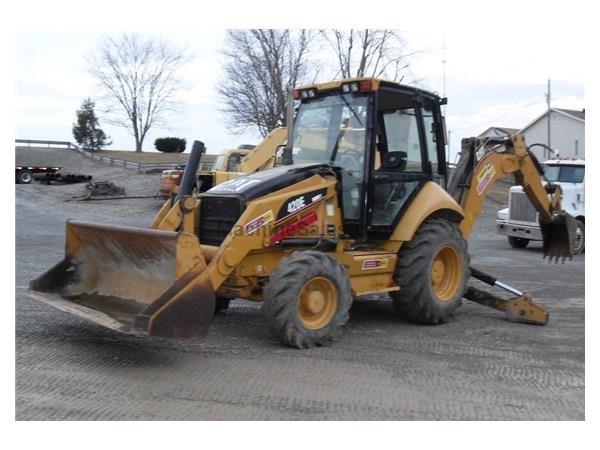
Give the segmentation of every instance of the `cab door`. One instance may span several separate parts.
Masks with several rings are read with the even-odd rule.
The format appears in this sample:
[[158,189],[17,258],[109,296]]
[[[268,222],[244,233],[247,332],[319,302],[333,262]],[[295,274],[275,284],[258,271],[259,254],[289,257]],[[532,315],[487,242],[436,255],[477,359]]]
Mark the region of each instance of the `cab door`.
[[[431,130],[426,130],[424,124],[422,102],[416,100],[401,107],[383,110],[378,112],[378,126],[376,151],[380,157],[374,158],[369,187],[367,234],[370,239],[385,239],[390,236],[411,200],[425,183],[434,179],[433,169],[439,165],[436,157],[435,165],[430,161],[426,133]],[[378,158],[381,163],[375,165]],[[437,154],[437,147],[432,154]]]

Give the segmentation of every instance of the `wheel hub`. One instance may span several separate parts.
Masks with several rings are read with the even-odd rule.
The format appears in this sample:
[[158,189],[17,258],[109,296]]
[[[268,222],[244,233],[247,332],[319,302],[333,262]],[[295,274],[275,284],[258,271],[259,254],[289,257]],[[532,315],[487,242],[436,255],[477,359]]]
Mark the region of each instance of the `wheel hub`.
[[431,279],[432,289],[437,298],[443,302],[451,300],[456,293],[459,287],[463,269],[461,263],[458,251],[452,245],[447,245],[440,248],[432,263],[431,270]]
[[315,277],[308,281],[302,288],[299,293],[297,310],[298,310],[298,317],[303,326],[309,329],[320,329],[327,325],[331,320],[335,314],[337,307],[337,290],[335,286],[329,279],[322,277]]
[[304,308],[308,311],[313,314],[318,314],[323,310],[325,306],[326,300],[324,296],[321,292],[315,290],[308,293],[304,296],[302,300]]
[[438,259],[436,259],[433,264],[432,271],[432,280],[433,284],[439,284],[443,279],[445,274],[445,270],[444,263]]

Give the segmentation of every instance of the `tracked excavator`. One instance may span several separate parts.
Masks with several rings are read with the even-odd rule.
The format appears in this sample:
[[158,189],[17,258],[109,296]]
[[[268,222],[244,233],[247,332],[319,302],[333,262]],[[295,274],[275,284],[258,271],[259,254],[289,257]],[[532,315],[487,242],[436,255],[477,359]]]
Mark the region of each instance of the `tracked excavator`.
[[[287,142],[275,167],[222,183],[199,195],[191,191],[204,144],[196,141],[177,196],[165,203],[149,229],[67,221],[65,258],[30,284],[29,296],[117,331],[138,335],[189,338],[205,336],[217,308],[229,299],[240,298],[264,302],[262,309],[268,329],[281,343],[298,348],[328,345],[341,332],[354,298],[387,292],[399,313],[415,323],[436,324],[449,321],[464,298],[505,312],[508,320],[543,325],[548,321],[548,311],[520,291],[471,266],[466,244],[490,187],[499,178],[513,174],[539,212],[544,256],[555,260],[569,258],[573,255],[574,221],[560,206],[560,187],[543,181],[543,172],[519,133],[502,140],[463,139],[461,158],[451,177],[446,163],[444,118],[441,109],[446,100],[426,91],[375,78],[354,78],[296,88],[288,114]],[[472,286],[471,277],[510,292],[504,296]]]

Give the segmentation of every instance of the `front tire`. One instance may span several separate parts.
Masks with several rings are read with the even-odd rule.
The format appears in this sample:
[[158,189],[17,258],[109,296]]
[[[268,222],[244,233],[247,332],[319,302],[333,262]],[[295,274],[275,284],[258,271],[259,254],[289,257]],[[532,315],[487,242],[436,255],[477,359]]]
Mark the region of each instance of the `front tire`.
[[230,304],[230,298],[218,297],[218,295],[215,299],[215,314],[217,314],[228,309]]
[[513,248],[521,249],[526,248],[530,241],[529,239],[513,236],[508,236],[508,239],[509,245]]
[[584,253],[585,249],[585,223],[580,220],[576,220],[576,233],[574,247],[574,254],[579,254]]
[[349,319],[349,312],[352,302],[352,295],[350,282],[346,269],[333,258],[321,252],[315,251],[298,251],[282,260],[281,264],[270,274],[268,282],[263,291],[264,299],[262,310],[269,330],[274,337],[286,345],[302,349],[329,345],[335,337],[339,336],[342,328]]
[[467,243],[457,225],[442,219],[437,218],[426,220],[417,231],[412,240],[404,244],[399,253],[395,277],[401,290],[390,293],[397,311],[411,322],[423,324],[437,324],[447,322],[460,305],[470,275]]

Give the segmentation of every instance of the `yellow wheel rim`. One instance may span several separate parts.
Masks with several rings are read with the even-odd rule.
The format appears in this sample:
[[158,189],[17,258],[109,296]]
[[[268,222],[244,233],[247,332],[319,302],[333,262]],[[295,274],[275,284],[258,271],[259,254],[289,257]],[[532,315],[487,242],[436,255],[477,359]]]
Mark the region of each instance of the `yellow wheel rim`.
[[459,288],[462,275],[462,269],[461,260],[458,252],[452,245],[446,245],[439,250],[433,261],[431,269],[431,280],[433,292],[440,301],[445,302],[453,298]]
[[337,290],[335,286],[329,279],[322,277],[315,277],[304,284],[299,294],[297,308],[300,321],[305,328],[315,330],[320,329],[329,324],[335,313],[337,308]]

